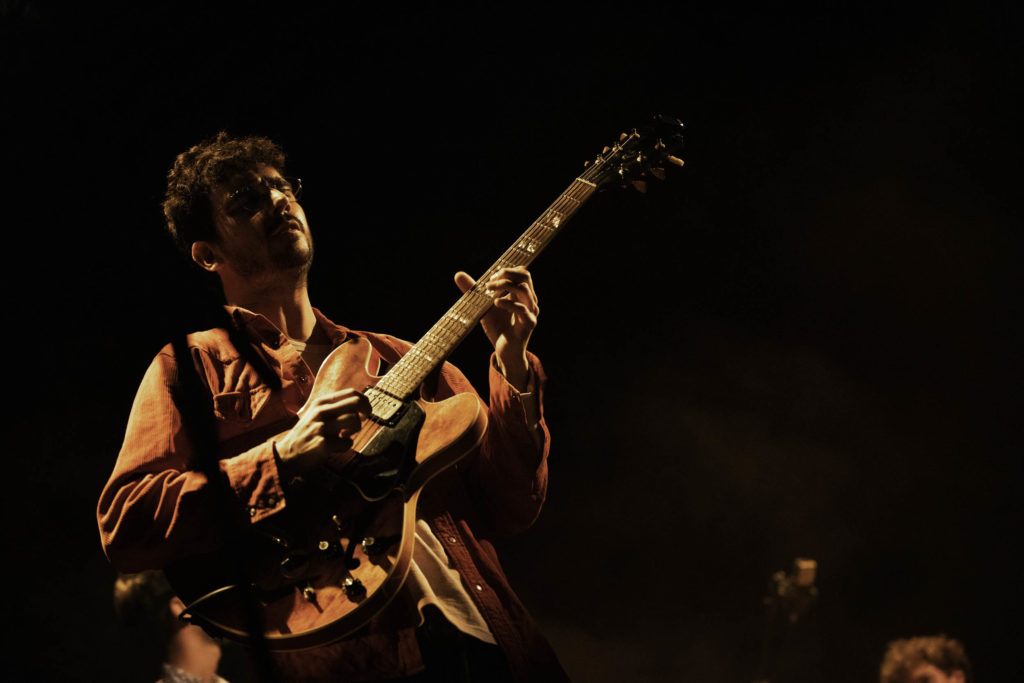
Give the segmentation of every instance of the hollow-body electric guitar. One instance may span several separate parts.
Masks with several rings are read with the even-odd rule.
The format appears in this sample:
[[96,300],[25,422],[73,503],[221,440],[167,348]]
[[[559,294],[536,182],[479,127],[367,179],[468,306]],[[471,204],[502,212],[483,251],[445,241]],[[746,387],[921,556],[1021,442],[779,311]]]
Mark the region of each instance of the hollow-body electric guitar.
[[664,162],[683,165],[676,155],[683,125],[675,118],[658,115],[650,126],[622,134],[614,145],[605,149],[411,349],[380,378],[370,369],[371,345],[362,337],[337,347],[322,364],[308,400],[342,388],[360,389],[373,409],[354,438],[353,448],[289,495],[288,507],[269,520],[258,523],[232,559],[217,554],[187,558],[166,569],[171,585],[187,606],[185,616],[212,635],[247,643],[259,641],[270,651],[302,650],[338,641],[363,626],[396,595],[407,577],[413,552],[416,505],[421,491],[429,480],[470,452],[481,441],[487,425],[486,413],[476,395],[466,392],[438,402],[421,400],[419,390],[425,379],[438,368],[492,306],[494,295],[484,288],[489,277],[502,268],[529,265],[596,189],[609,184],[634,185],[642,191],[647,175],[662,179]]

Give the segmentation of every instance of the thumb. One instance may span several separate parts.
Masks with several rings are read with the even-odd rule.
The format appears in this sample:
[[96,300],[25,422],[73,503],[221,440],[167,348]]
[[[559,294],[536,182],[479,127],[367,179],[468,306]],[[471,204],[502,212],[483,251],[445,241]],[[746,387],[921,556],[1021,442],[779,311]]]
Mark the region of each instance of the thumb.
[[455,274],[454,280],[461,292],[465,293],[467,291],[475,284],[475,280],[462,270]]

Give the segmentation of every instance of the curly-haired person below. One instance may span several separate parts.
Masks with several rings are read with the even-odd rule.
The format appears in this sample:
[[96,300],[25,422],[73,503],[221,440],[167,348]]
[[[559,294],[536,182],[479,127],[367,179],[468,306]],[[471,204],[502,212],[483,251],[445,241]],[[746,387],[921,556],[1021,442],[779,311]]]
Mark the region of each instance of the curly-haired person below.
[[880,683],[971,683],[972,679],[969,662],[964,646],[959,642],[944,635],[909,638],[890,642],[880,668]]
[[150,668],[140,675],[164,683],[227,683],[216,672],[221,655],[221,647],[201,629],[178,619],[185,606],[175,594],[160,570],[148,570],[139,573],[119,575],[114,584],[113,593],[114,611],[129,636],[132,654]]

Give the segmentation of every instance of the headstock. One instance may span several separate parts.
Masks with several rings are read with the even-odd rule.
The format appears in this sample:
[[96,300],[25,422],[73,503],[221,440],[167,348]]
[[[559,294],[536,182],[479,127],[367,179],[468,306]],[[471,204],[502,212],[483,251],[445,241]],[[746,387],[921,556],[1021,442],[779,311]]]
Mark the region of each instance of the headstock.
[[673,116],[657,115],[643,127],[635,128],[630,133],[622,133],[616,143],[603,149],[594,162],[587,162],[581,178],[600,187],[613,183],[623,186],[631,184],[640,192],[645,192],[647,179],[651,177],[661,180],[665,178],[666,165],[684,166],[683,160],[677,156],[681,151],[683,140],[682,132],[684,124]]

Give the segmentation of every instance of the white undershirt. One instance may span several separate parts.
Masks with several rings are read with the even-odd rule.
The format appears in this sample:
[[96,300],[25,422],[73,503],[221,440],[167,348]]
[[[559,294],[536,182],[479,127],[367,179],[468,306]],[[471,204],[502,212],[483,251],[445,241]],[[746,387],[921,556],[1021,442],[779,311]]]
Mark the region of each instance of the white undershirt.
[[434,605],[460,631],[488,643],[497,644],[484,619],[465,587],[459,574],[448,557],[443,545],[434,534],[425,520],[417,518],[415,529],[415,541],[412,560],[406,586],[415,600],[420,616],[420,624],[423,624],[423,608],[427,605]]

